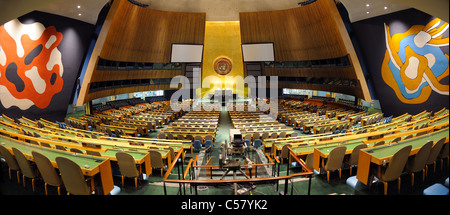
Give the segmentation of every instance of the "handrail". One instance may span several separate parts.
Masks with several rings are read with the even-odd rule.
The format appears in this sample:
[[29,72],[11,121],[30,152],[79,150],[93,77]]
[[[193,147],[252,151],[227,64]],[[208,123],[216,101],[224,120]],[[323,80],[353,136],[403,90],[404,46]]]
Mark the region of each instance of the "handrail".
[[290,147],[287,148],[289,148],[289,152],[292,157],[293,157],[295,161],[299,163],[306,171],[307,172],[312,174],[314,172],[310,170],[307,166],[304,161],[296,156],[295,152],[292,151]]
[[271,163],[274,163],[272,159],[267,152],[266,155],[267,157]]
[[192,165],[194,166],[192,167],[195,167],[197,162],[198,156],[197,154],[196,156]]
[[[175,165],[176,165],[177,162],[172,162],[170,166],[166,172],[163,178],[165,182],[166,179],[167,180],[169,179],[167,179]],[[176,153],[175,158],[171,159],[174,161],[178,161],[178,160],[183,152],[183,150],[179,150],[177,154]]]
[[189,162],[184,173],[183,178],[184,179],[186,179],[186,177],[189,172],[191,166],[193,162],[193,161],[192,157],[189,161]]
[[[305,162],[299,162],[306,170],[310,171],[305,172],[297,173],[284,176],[270,177],[261,178],[239,179],[233,179],[211,180],[196,180],[168,179],[168,177],[175,166],[177,162],[173,162],[168,169],[165,174],[163,178],[164,182],[173,183],[179,183],[202,184],[207,184],[228,183],[232,183],[255,182],[272,181],[276,180],[289,179],[295,177],[311,175],[313,174],[313,172],[308,169],[304,163]],[[191,166],[196,167],[208,167],[208,168],[217,166],[218,168],[218,165],[197,166],[193,165]],[[180,150],[176,155],[174,160],[178,159],[182,152],[182,150]],[[192,164],[196,163],[198,156],[197,156]],[[271,161],[270,165],[274,164],[272,160],[270,159]],[[245,167],[247,165],[240,165]],[[253,166],[254,166],[258,164],[253,164]],[[268,164],[264,164],[262,165],[266,165]]]

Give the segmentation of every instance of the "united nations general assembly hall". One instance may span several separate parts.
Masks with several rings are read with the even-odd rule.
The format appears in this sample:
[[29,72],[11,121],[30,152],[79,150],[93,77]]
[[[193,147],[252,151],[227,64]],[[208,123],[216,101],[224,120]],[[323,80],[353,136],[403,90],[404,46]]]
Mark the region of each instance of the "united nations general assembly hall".
[[55,197],[82,195],[103,196],[182,196],[183,203],[172,204],[183,209],[204,206],[209,210],[251,207],[276,207],[269,199],[247,205],[232,201],[198,204],[188,197],[209,195],[209,201],[214,201],[215,197],[258,196],[279,196],[277,203],[293,195],[306,200],[310,196],[333,196],[338,199],[342,196],[408,196],[449,195],[449,0],[164,0],[30,0],[12,1],[0,0],[0,195]]

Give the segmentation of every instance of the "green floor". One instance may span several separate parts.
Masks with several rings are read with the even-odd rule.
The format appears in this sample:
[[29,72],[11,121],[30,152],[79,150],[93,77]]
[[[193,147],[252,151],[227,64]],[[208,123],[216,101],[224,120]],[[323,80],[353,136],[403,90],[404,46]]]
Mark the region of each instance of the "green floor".
[[[330,182],[326,182],[326,175],[314,175],[311,181],[310,195],[383,195],[383,185],[380,183],[375,183],[370,190],[366,187],[359,190],[355,190],[346,184],[346,179],[350,177],[348,168],[344,168],[341,179],[339,179],[338,172],[331,173]],[[438,162],[436,173],[431,173],[423,183],[421,179],[421,174],[416,175],[415,186],[411,188],[410,181],[410,175],[403,175],[401,191],[398,193],[396,182],[390,183],[388,193],[390,195],[422,195],[424,189],[436,183],[443,183],[448,176],[449,168],[445,161],[443,171],[440,170],[440,163]],[[120,195],[164,195],[164,184],[158,170],[146,180],[140,180],[138,188],[135,189],[133,179],[125,180],[125,187],[121,186],[121,180],[117,172],[113,172],[115,185],[121,187]],[[2,167],[0,173],[0,194],[7,195],[44,195],[44,183],[41,179],[36,181],[36,192],[33,193],[31,187],[31,180],[27,180],[27,184],[25,188],[20,183],[18,185],[14,170],[11,182],[8,178],[8,172],[6,163],[1,162]],[[220,152],[220,143],[229,139],[229,131],[232,127],[228,113],[222,109],[219,126],[216,135],[216,141],[212,153],[213,158],[216,158]],[[251,195],[279,195],[284,189],[285,180],[281,180],[278,185],[276,183],[264,184],[257,184],[251,191]],[[226,185],[206,186],[197,186],[198,195],[233,195],[233,187],[231,183]],[[288,194],[303,195],[307,194],[308,185],[309,179],[299,177],[289,181]],[[176,195],[180,189],[178,184],[174,184],[166,183],[166,191],[168,195]],[[183,189],[187,195],[194,195],[194,189],[188,186]],[[286,165],[282,165],[280,175],[286,175]],[[190,158],[194,158],[196,154],[188,154],[185,160],[186,165]],[[177,178],[176,167],[172,172],[170,178]],[[57,194],[56,189],[50,187],[49,194]],[[159,131],[150,133],[149,137],[156,137]],[[292,167],[289,171],[300,171],[299,167]],[[250,185],[243,184],[238,187],[250,187]],[[217,164],[217,159],[213,159],[213,164]],[[295,130],[301,135],[301,131]]]

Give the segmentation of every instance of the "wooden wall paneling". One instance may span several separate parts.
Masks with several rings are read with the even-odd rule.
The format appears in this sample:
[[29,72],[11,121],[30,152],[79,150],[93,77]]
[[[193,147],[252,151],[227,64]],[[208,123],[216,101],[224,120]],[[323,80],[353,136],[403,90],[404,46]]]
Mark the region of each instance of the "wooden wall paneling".
[[91,78],[96,67],[97,66],[98,58],[105,42],[109,29],[111,26],[113,19],[121,1],[117,0],[112,2],[113,3],[104,22],[101,30],[97,39],[96,45],[95,45],[85,73],[84,79],[79,93],[77,102],[76,106],[81,106],[89,100],[86,100],[86,96],[88,93],[88,87],[90,83]]
[[276,76],[297,77],[315,77],[332,78],[355,79],[357,78],[353,71],[352,67],[343,67],[339,68],[265,68],[266,76]]
[[341,36],[342,40],[349,55],[349,60],[355,71],[356,76],[359,83],[360,92],[359,92],[357,97],[364,99],[367,102],[372,102],[370,94],[362,69],[355,51],[353,45],[342,20],[335,4],[333,0],[321,0],[325,2],[324,3],[328,4],[329,9],[330,7],[331,15],[333,16],[337,27],[338,25],[338,32]]
[[[350,39],[333,0],[319,0],[308,5],[285,10],[258,12],[240,12],[241,32],[242,43],[253,43],[274,42],[275,61],[292,61],[315,60],[335,58],[342,57],[348,55],[351,66],[352,79],[358,79],[360,84],[358,88],[361,92],[354,92],[352,95],[356,94],[361,98],[369,102],[371,101],[366,82],[360,65]],[[285,70],[275,71],[278,69],[266,69],[266,74],[279,74]],[[336,74],[336,69],[328,69],[331,77],[340,77],[344,74]],[[314,77],[318,77],[317,73],[323,76],[325,71],[321,70],[321,72],[310,74]],[[304,73],[309,70],[295,70],[295,73]],[[309,71],[319,71],[314,68]]]
[[145,91],[166,90],[175,90],[175,88],[170,88],[170,85],[164,84],[166,85],[155,85],[139,86],[127,87],[111,89],[107,89],[88,94],[87,96],[87,100],[89,101],[95,99],[109,96],[114,95],[127,93],[140,92]]
[[[293,83],[279,82],[278,85],[279,88],[301,89],[317,90],[334,92],[357,96],[360,95],[358,89],[351,87],[343,87],[345,86],[340,87],[332,85],[316,84],[305,84]],[[271,84],[267,83],[268,87]]]
[[109,81],[114,80],[120,80],[143,79],[149,79],[154,78],[152,79],[165,78],[170,78],[174,77],[178,75],[184,75],[183,71],[181,70],[97,70],[95,71],[95,75],[91,80],[91,82]]
[[240,13],[242,43],[274,42],[274,48],[276,61],[291,61],[302,60],[323,59],[341,57],[347,55],[344,43],[340,40],[337,27],[330,12],[323,0],[321,0],[309,5],[285,10],[257,12],[246,12]]
[[110,60],[136,62],[153,62],[166,63],[170,62],[171,47],[172,43],[203,44],[204,27],[206,18],[206,13],[171,12],[155,10],[134,5],[127,1],[123,1],[115,18],[104,48],[101,54],[102,58]]
[[204,40],[206,13],[200,13],[176,12],[162,11],[140,7],[133,4],[126,0],[115,0],[109,12],[101,31],[89,63],[77,103],[77,107],[93,99],[122,93],[123,92],[129,93],[139,91],[156,90],[169,88],[162,85],[153,85],[146,87],[127,87],[123,89],[111,89],[99,91],[89,94],[88,90],[91,82],[114,80],[121,80],[159,78],[171,78],[177,75],[183,75],[181,70],[96,70],[97,61],[99,57],[108,60],[127,62],[136,62],[169,63],[170,61],[172,43],[199,44],[203,44]]

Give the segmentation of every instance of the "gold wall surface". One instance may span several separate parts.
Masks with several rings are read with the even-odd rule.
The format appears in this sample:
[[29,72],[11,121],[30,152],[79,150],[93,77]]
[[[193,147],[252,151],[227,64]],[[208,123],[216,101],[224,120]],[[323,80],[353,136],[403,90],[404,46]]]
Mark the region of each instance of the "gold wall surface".
[[[241,47],[241,42],[240,23],[236,21],[219,22],[211,21],[206,21],[203,59],[202,78],[202,85],[201,96],[209,95],[208,91],[213,93],[215,89],[222,88],[226,88],[233,89],[233,93],[243,96],[247,96],[246,90],[234,86],[236,85],[234,78],[238,76],[244,78],[244,71]],[[226,57],[230,59],[232,63],[232,69],[230,73],[226,75],[219,75],[214,70],[214,60],[219,57]],[[208,82],[210,83],[208,87]]]

